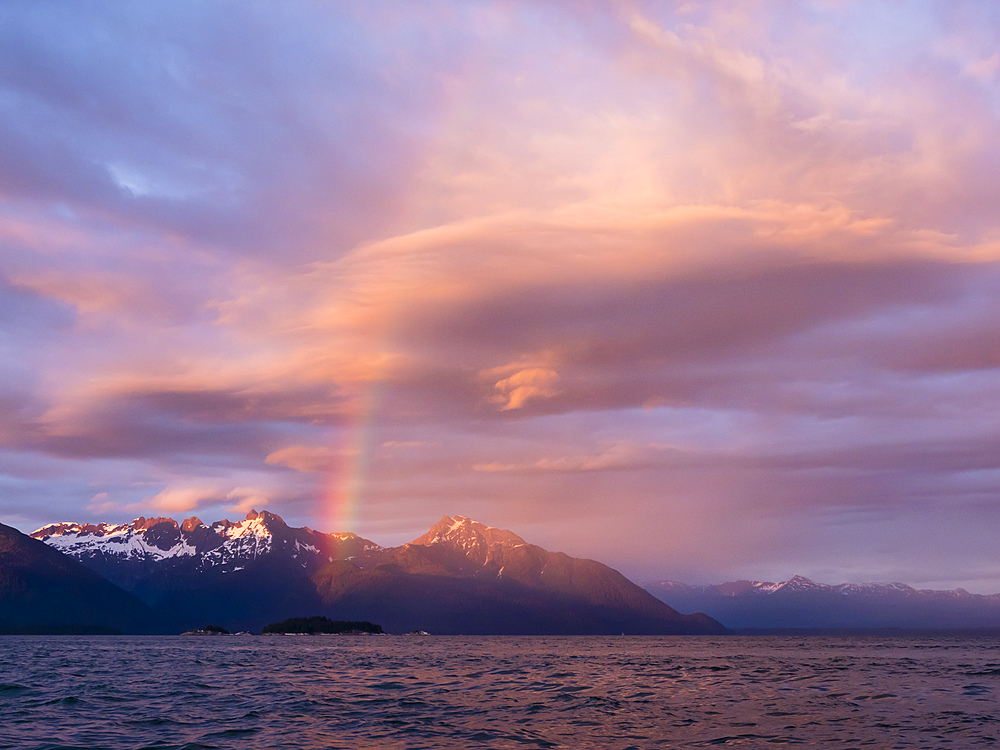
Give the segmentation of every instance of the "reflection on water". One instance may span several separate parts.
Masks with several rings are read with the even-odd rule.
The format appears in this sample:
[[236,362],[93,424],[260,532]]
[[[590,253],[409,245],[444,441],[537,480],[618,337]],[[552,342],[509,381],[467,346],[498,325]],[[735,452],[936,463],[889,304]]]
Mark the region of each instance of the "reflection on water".
[[919,638],[679,637],[215,637],[28,637],[0,636],[0,748],[316,748],[530,748],[769,747],[787,744],[822,747],[932,748],[995,745],[1000,741],[1000,639]]

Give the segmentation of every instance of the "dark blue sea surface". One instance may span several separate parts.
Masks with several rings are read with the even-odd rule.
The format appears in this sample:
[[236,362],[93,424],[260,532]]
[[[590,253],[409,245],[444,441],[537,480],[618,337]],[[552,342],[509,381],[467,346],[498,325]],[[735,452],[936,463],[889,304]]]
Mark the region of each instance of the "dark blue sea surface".
[[511,637],[325,636],[118,637],[2,636],[0,640],[0,747],[33,750],[64,748],[297,748],[766,748],[787,745],[832,748],[963,748],[1000,745],[1000,640],[995,638],[905,637]]

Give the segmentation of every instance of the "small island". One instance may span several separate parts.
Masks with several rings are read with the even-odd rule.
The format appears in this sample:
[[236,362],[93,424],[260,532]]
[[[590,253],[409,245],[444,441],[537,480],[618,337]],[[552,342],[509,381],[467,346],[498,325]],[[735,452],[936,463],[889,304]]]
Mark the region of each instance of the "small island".
[[187,631],[181,634],[183,635],[231,635],[230,631],[220,626],[211,624],[204,626],[202,629]]
[[314,616],[305,618],[293,618],[280,622],[266,625],[263,630],[263,635],[298,634],[338,634],[342,635],[355,634],[371,635],[376,634],[385,634],[381,626],[367,621],[335,621],[323,616]]

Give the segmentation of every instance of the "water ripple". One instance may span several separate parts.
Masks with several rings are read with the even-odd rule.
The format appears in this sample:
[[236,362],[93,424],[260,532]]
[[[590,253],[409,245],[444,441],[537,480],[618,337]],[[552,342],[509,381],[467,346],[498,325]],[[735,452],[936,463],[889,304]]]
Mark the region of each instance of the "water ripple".
[[593,638],[327,637],[305,638],[89,638],[7,636],[0,639],[0,748],[22,750],[171,749],[288,748],[568,748],[754,748],[775,746],[912,748],[996,746],[1000,737],[998,697],[1000,685],[1000,642],[995,639],[916,638]]

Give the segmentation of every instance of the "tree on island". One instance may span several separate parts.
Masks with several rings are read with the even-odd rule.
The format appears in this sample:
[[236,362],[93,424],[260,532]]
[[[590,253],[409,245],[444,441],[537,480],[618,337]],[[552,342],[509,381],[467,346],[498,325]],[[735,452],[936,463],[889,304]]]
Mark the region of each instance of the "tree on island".
[[209,624],[200,629],[185,631],[182,635],[212,636],[223,635],[232,635],[232,633],[221,626]]
[[381,626],[367,621],[337,621],[331,620],[324,616],[314,616],[306,618],[293,618],[280,622],[266,625],[263,630],[264,634],[278,634],[285,633],[334,634],[357,633],[380,634],[384,632]]

